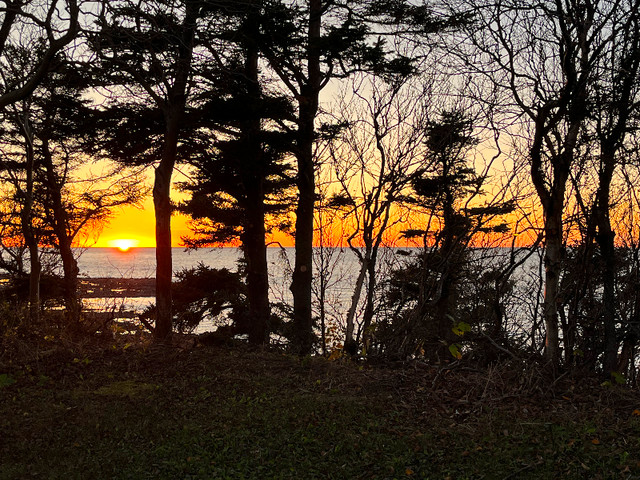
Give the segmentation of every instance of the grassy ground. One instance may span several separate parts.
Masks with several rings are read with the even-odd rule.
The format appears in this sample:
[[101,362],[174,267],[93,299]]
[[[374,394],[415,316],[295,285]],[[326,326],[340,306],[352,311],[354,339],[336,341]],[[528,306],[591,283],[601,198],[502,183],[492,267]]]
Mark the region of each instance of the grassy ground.
[[552,383],[536,375],[534,369],[510,364],[475,371],[462,365],[444,369],[420,364],[372,366],[313,358],[302,359],[273,352],[252,351],[242,347],[199,347],[190,349],[113,345],[102,348],[40,351],[22,359],[0,359],[0,479],[37,478],[163,478],[170,479],[209,478],[249,479],[292,478],[381,479],[404,478],[465,479],[640,478],[640,396],[622,386],[601,386],[597,380],[564,377]]

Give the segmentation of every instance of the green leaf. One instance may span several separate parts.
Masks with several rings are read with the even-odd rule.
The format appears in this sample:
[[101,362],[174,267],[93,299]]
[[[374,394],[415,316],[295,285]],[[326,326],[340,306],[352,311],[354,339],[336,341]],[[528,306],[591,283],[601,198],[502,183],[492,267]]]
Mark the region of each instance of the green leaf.
[[616,384],[622,385],[626,383],[626,379],[621,373],[617,372],[612,372],[611,375],[612,379],[614,380]]
[[464,322],[459,322],[459,323],[455,325],[452,329],[453,333],[457,335],[458,336],[463,336],[466,332],[470,332],[471,331],[471,327],[468,323]]
[[455,344],[452,344],[449,346],[449,350],[453,357],[457,359],[461,359],[462,357],[462,355],[459,349],[459,345]]
[[0,374],[0,388],[8,387],[9,386],[17,382],[11,376],[7,374]]

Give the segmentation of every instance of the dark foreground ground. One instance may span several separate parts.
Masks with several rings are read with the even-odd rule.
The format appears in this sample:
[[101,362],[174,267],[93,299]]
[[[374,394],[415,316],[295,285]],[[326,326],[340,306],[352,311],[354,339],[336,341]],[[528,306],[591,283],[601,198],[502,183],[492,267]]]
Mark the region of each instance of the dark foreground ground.
[[618,386],[601,386],[598,380],[564,376],[555,382],[538,376],[536,368],[511,363],[477,370],[461,364],[441,368],[412,363],[375,366],[314,358],[301,359],[275,352],[256,351],[241,347],[161,347],[120,341],[95,347],[70,343],[60,346],[50,339],[35,349],[0,356],[0,478],[165,479],[217,478],[288,479],[334,478],[339,479],[401,478],[466,479],[615,479],[640,478],[640,398],[635,391]]

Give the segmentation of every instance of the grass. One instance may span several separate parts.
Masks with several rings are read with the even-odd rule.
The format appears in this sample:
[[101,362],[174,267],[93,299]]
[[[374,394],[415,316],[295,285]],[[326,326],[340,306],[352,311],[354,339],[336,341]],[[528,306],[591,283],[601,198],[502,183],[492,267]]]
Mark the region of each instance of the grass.
[[188,349],[115,345],[82,353],[59,349],[26,361],[0,364],[0,433],[0,479],[32,478],[203,479],[423,478],[452,479],[640,478],[640,399],[635,391],[621,387],[604,387],[592,379],[563,378],[553,384],[521,366],[504,365],[478,370],[461,367],[445,369],[418,364],[371,366],[313,358],[301,359],[275,352],[252,351],[242,347],[203,347]]

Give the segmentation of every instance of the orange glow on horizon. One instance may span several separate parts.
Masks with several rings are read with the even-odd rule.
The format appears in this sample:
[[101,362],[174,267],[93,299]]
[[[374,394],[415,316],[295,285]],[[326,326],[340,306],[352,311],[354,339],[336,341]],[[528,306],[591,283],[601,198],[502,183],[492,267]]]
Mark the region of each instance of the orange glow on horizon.
[[[149,205],[145,201],[145,208],[126,207],[114,215],[109,224],[105,225],[101,232],[95,232],[94,237],[98,239],[90,246],[95,247],[119,248],[122,252],[132,248],[155,248],[155,222],[152,201],[148,201]],[[407,239],[402,236],[402,230],[415,226],[422,226],[418,219],[414,219],[413,224],[399,223],[389,228],[385,235],[384,245],[404,248],[420,246],[422,242],[417,239]],[[182,215],[174,215],[171,222],[172,234],[172,247],[184,247],[181,237],[191,237],[192,233],[188,226],[188,218]],[[325,246],[348,247],[346,233],[348,226],[343,224],[328,226],[324,237]],[[272,247],[295,247],[295,240],[291,235],[275,230],[267,239],[267,246]],[[519,247],[529,245],[534,242],[533,230],[519,235],[516,243]],[[514,233],[506,236],[493,235],[493,246],[510,246]],[[354,240],[354,246],[363,247],[360,237]],[[238,247],[238,241],[219,246]],[[317,231],[314,240],[314,245],[319,247],[319,236]],[[486,238],[478,243],[487,242]]]
[[[124,239],[129,239],[137,242],[136,247],[141,248],[155,248],[155,222],[153,202],[150,197],[144,203],[142,208],[127,206],[115,212],[109,223],[105,225],[101,231],[94,234],[97,239],[91,247],[113,247],[115,242]],[[190,231],[187,225],[187,218],[181,215],[174,215],[171,222],[172,232],[172,247],[181,247],[181,237],[190,235]]]
[[[119,243],[125,239],[136,244],[131,244],[129,248],[155,248],[155,222],[153,200],[148,197],[140,209],[129,205],[116,211],[108,224],[104,225],[101,231],[92,232],[89,236],[95,239],[94,243],[89,242],[89,246],[95,247],[120,248]],[[417,239],[407,239],[402,237],[402,231],[409,228],[423,228],[427,221],[418,214],[394,224],[387,229],[383,244],[387,246],[404,247],[411,247],[420,246],[421,242]],[[338,220],[331,224],[325,225],[324,246],[347,247],[347,238],[351,225],[343,220]],[[515,234],[517,246],[527,246],[534,242],[537,229],[531,228],[523,232],[515,232],[506,236],[494,235],[492,239],[485,238],[483,243],[488,241],[495,246],[509,246]],[[182,237],[189,237],[193,235],[188,226],[188,217],[177,214],[172,217],[171,226],[173,247],[183,247]],[[295,241],[291,235],[275,230],[267,239],[267,246],[272,247],[294,247]],[[319,233],[315,232],[314,245],[319,246]],[[362,246],[361,239],[356,238],[354,242],[355,246]],[[506,218],[507,222],[512,225],[516,223],[513,218]],[[231,242],[223,246],[238,246],[238,242]]]

